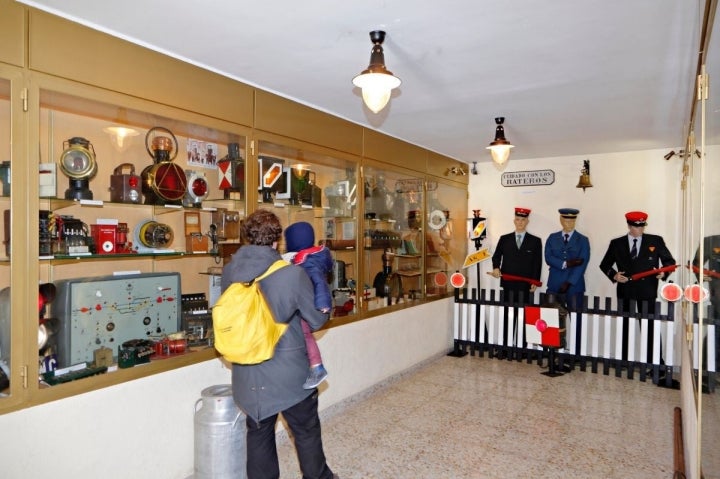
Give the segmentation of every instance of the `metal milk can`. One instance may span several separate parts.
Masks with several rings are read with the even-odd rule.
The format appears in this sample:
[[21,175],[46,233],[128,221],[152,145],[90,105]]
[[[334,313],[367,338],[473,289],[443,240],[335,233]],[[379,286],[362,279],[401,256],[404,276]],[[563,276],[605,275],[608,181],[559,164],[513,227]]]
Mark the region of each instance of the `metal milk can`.
[[194,427],[194,479],[246,479],[246,433],[245,416],[233,401],[231,384],[211,386],[202,390],[201,397],[195,404]]

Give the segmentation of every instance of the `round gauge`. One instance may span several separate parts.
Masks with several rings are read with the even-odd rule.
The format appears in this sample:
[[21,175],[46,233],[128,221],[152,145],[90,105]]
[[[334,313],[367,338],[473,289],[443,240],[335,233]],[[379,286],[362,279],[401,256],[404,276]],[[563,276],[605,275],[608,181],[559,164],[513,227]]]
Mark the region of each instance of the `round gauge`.
[[88,179],[94,176],[97,171],[97,164],[95,158],[95,154],[91,144],[88,140],[80,137],[75,137],[64,142],[67,146],[63,152],[60,159],[60,167],[63,173],[73,179]]
[[444,272],[436,272],[434,276],[434,281],[436,285],[440,287],[444,287],[446,286],[448,281],[447,274]]
[[440,210],[433,210],[429,216],[429,227],[435,230],[439,230],[443,228],[447,222],[446,216],[444,212]]

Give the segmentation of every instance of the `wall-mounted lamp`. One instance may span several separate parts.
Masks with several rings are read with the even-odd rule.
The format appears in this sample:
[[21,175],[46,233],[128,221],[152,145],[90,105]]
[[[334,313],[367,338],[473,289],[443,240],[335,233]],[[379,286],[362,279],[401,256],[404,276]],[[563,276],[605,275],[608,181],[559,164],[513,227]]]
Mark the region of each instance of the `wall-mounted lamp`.
[[590,179],[590,160],[584,160],[583,166],[579,180],[578,185],[577,183],[576,188],[582,188],[584,193],[586,188],[591,188],[592,186]]
[[374,113],[380,112],[386,105],[389,101],[392,89],[396,88],[401,84],[401,80],[393,75],[390,71],[386,69],[384,58],[384,54],[382,46],[386,33],[378,30],[370,32],[370,37],[373,44],[369,66],[352,80],[354,85],[362,89],[362,95],[365,105]]
[[467,174],[465,170],[461,167],[450,167],[445,171],[445,176],[447,176],[451,174],[457,176],[464,176]]
[[495,121],[497,125],[496,127],[495,138],[486,149],[490,150],[493,161],[498,165],[502,165],[509,159],[510,149],[514,147],[505,137],[503,124],[504,122],[504,117],[496,117]]
[[478,173],[477,166],[477,162],[472,162],[472,167],[470,171],[472,175],[477,175]]

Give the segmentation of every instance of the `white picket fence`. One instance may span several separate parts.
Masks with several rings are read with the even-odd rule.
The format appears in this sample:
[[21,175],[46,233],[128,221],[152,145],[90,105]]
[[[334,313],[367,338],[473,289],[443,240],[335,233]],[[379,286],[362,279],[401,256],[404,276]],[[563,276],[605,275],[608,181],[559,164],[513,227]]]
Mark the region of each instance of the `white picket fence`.
[[[619,377],[624,370],[631,380],[638,371],[643,381],[648,369],[654,370],[653,383],[665,376],[669,384],[672,380],[672,373],[680,370],[680,342],[685,336],[679,332],[679,321],[675,321],[675,309],[672,304],[664,302],[656,303],[656,313],[653,320],[646,317],[628,317],[627,337],[623,338],[622,324],[624,317],[610,300],[606,300],[604,309],[584,307],[582,311],[570,312],[566,321],[566,347],[555,350],[557,356],[583,370],[588,363],[595,373],[599,365],[603,365],[603,373],[608,374],[612,368]],[[499,351],[513,359],[533,361],[547,355],[547,348],[525,342],[525,314],[524,307],[496,300],[501,297],[499,291],[489,292],[484,290],[482,300],[456,296],[454,311],[454,354],[476,353],[497,356]],[[700,342],[703,341],[703,372],[708,378],[709,390],[714,390],[716,366],[716,326],[711,323],[695,329],[692,349],[695,353],[693,369],[697,370],[700,363]],[[652,333],[652,357],[648,362],[649,328],[651,320],[654,325]],[[627,345],[627,359],[622,358],[623,342]],[[526,306],[542,306],[542,294],[541,303],[537,304],[530,299]],[[600,303],[596,297],[595,306]]]

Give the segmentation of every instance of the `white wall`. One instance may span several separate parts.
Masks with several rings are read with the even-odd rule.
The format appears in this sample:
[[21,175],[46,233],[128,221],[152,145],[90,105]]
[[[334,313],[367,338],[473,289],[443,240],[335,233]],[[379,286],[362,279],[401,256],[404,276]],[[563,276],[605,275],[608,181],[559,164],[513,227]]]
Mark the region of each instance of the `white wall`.
[[[218,359],[0,416],[0,478],[11,479],[51,477],[57,479],[95,478],[185,478],[192,474],[194,443],[193,426],[194,406],[205,386],[230,383],[230,374]],[[330,375],[320,397],[320,408],[325,409],[431,357],[452,350],[452,299],[446,299],[328,330],[319,334],[319,344]]]
[[[586,274],[587,295],[615,298],[615,286],[600,273],[599,264],[611,239],[627,233],[627,224],[623,215],[628,211],[641,210],[650,214],[645,232],[662,235],[676,260],[680,260],[680,244],[679,217],[681,209],[680,185],[682,164],[676,156],[668,162],[663,157],[667,149],[598,155],[547,158],[513,161],[512,156],[502,171],[494,163],[486,162],[477,165],[478,175],[470,175],[469,196],[469,210],[482,209],[482,215],[488,218],[488,238],[482,243],[493,251],[499,236],[514,230],[513,219],[515,206],[532,208],[528,231],[542,239],[543,247],[549,234],[560,229],[558,209],[564,207],[578,208],[581,212],[576,223],[577,230],[590,238],[591,255]],[[555,171],[555,183],[549,186],[503,187],[500,180],[502,172],[541,170],[547,169]],[[491,260],[481,263],[480,283],[482,288],[499,289],[499,281],[485,274],[492,269]],[[585,159],[590,159],[590,168],[592,187],[585,190],[576,187]],[[468,279],[473,288],[476,284],[476,271],[468,271]],[[541,280],[546,284],[548,271],[544,266]],[[469,243],[470,252],[475,250],[474,245]],[[539,291],[545,291],[544,285]]]

